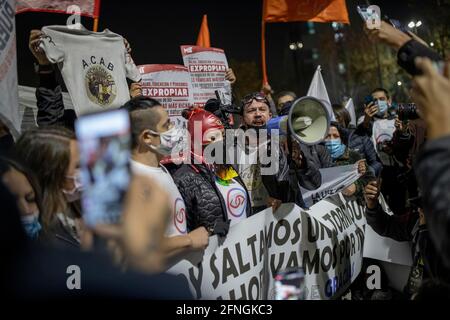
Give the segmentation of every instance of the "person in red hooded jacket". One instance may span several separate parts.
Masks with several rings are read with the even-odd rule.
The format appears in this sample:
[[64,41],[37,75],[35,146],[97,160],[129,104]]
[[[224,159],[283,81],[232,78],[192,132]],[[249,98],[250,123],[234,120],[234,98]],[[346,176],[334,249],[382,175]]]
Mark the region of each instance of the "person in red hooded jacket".
[[190,163],[184,163],[171,173],[173,178],[185,202],[186,208],[188,231],[201,226],[205,227],[211,235],[216,234],[223,236],[227,234],[230,226],[244,219],[252,214],[250,198],[244,183],[232,165],[226,162],[225,156],[224,126],[220,119],[211,113],[202,109],[188,109],[183,114],[188,121],[187,129],[190,135]]

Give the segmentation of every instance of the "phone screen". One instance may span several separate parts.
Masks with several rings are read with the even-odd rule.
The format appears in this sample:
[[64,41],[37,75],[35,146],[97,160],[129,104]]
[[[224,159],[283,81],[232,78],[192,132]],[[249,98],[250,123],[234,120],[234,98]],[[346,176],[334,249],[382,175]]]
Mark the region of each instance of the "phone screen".
[[82,196],[83,218],[87,225],[92,227],[101,224],[114,224],[119,222],[121,214],[124,197],[130,181],[130,170],[129,166],[130,152],[130,122],[128,112],[124,110],[114,110],[81,116],[75,123],[76,135],[79,143],[81,172],[81,181],[84,186]]
[[357,10],[359,14],[365,23],[366,22],[372,20],[379,21],[381,17],[379,17],[378,13],[375,11],[369,9],[369,6],[365,5],[358,5],[357,8]]
[[275,300],[306,300],[305,280],[304,269],[300,268],[298,269],[293,269],[280,272],[276,274],[275,279]]

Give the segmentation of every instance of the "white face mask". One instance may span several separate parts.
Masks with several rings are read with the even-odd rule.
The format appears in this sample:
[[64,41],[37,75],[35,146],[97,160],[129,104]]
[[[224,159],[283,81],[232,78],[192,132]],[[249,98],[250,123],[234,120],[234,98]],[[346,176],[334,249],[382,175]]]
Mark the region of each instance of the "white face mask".
[[152,134],[160,136],[160,145],[156,146],[149,144],[148,146],[154,150],[158,153],[164,156],[170,155],[175,148],[180,144],[182,144],[185,138],[185,131],[180,127],[175,126],[166,131],[161,133],[150,130]]
[[80,199],[82,189],[82,185],[80,177],[80,173],[78,170],[75,175],[76,176],[66,176],[67,179],[72,179],[74,185],[73,189],[69,190],[61,189],[64,194],[68,202],[73,202]]

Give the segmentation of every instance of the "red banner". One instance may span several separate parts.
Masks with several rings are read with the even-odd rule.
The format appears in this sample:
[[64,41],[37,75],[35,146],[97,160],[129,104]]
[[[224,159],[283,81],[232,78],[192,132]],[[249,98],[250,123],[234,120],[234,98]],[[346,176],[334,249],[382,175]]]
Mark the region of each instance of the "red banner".
[[269,22],[287,22],[302,21],[325,22],[334,22],[349,23],[349,20],[345,0],[264,0],[264,21]]
[[81,11],[81,15],[90,17],[95,18],[99,18],[100,8],[100,0],[17,0],[16,13],[29,12],[39,12],[62,13],[66,13],[69,6],[75,5],[79,7]]

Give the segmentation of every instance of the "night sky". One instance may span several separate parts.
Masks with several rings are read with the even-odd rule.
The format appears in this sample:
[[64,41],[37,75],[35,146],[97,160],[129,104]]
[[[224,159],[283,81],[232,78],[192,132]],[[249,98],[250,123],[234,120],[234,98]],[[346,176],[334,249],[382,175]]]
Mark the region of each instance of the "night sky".
[[[195,0],[176,1],[172,0],[156,1],[130,0],[126,1],[102,0],[99,30],[107,28],[126,37],[132,45],[135,64],[164,63],[183,64],[178,45],[187,44],[195,44],[203,13],[208,15],[208,19],[212,46],[224,49],[229,60],[246,61],[255,61],[260,67],[260,39],[262,0],[219,1],[211,0]],[[36,77],[33,71],[33,58],[27,47],[29,33],[31,29],[54,24],[64,24],[68,16],[61,14],[33,13],[24,13],[16,16],[19,78],[20,84],[36,86]],[[292,30],[292,23],[278,23],[267,25],[267,51],[269,78],[280,79],[290,68],[282,65],[290,40],[289,30]],[[374,1],[373,3],[380,5],[385,13],[400,19],[411,19],[405,11],[404,1]],[[359,17],[356,12],[355,5],[366,1],[346,0],[352,24],[358,19],[356,26],[360,26]],[[82,22],[87,28],[92,29],[92,19],[83,18]],[[311,79],[312,74],[307,74],[304,78]]]

